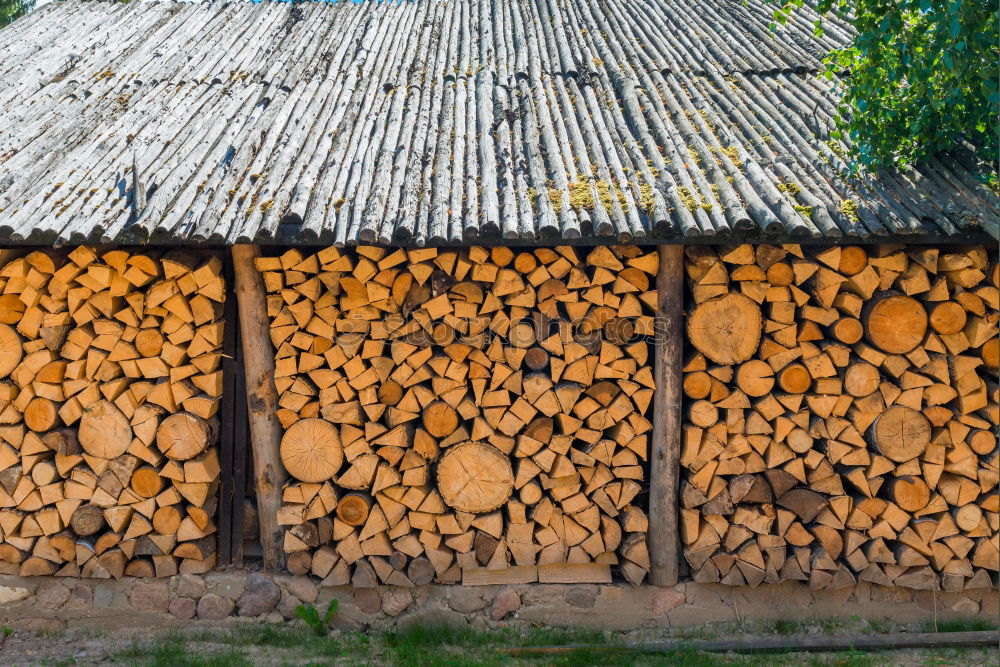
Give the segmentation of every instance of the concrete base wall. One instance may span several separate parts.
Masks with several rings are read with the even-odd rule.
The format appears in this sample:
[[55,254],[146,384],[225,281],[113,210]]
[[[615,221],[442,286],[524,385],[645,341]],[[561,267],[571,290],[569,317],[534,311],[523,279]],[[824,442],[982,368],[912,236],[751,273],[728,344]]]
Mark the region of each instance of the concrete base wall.
[[669,588],[621,585],[559,585],[383,587],[377,589],[321,588],[308,578],[237,570],[159,579],[104,580],[43,577],[0,576],[0,623],[17,629],[56,630],[71,627],[164,627],[254,619],[278,623],[295,617],[295,605],[308,602],[323,608],[332,598],[340,601],[335,625],[344,630],[470,623],[477,627],[525,624],[619,630],[685,628],[706,623],[850,618],[885,619],[903,624],[938,619],[979,616],[994,621],[1000,613],[1000,599],[994,588],[951,593],[872,586],[866,583],[834,591],[814,591],[798,581],[743,589],[715,584],[684,583]]

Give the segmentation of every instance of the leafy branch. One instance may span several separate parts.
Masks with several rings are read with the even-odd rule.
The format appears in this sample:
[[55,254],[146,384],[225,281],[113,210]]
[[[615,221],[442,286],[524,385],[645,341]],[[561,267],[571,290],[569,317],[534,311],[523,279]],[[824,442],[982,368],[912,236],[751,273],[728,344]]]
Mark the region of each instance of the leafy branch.
[[[1000,149],[1000,88],[1000,5],[992,0],[819,0],[816,9],[822,16],[835,15],[852,23],[857,33],[851,44],[830,53],[826,59],[827,77],[839,76],[843,95],[839,107],[839,134],[833,135],[849,144],[857,164],[868,168],[899,167],[926,160],[964,140],[974,145],[983,162],[984,176],[996,181],[997,156]],[[803,0],[790,0],[774,10],[775,24],[784,24],[791,13],[803,5]],[[814,23],[816,32],[822,34],[823,19]]]

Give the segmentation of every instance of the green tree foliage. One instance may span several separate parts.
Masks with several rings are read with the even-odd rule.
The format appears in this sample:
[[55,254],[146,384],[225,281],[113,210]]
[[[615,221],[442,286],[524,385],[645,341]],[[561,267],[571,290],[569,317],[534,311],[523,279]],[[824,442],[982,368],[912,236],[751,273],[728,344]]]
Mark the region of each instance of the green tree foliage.
[[[840,108],[840,131],[850,139],[857,164],[872,168],[920,162],[954,146],[963,137],[978,146],[985,162],[984,169],[996,181],[996,159],[1000,150],[998,118],[1000,111],[1000,32],[1000,4],[995,0],[819,0],[817,10],[823,15],[834,13],[851,22],[857,32],[853,43],[828,55],[828,75],[840,74],[843,92]],[[791,0],[775,11],[775,21],[783,24],[790,12],[803,4],[803,0]],[[822,31],[822,20],[816,22],[816,31]]]
[[30,10],[34,0],[0,0],[0,28],[4,27]]

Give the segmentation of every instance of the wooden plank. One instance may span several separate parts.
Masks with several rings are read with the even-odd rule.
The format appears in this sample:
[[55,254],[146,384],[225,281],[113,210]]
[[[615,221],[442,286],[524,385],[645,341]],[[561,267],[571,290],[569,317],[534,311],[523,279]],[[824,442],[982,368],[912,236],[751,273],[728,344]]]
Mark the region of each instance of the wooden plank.
[[512,655],[551,654],[567,653],[583,648],[590,650],[627,651],[642,653],[663,653],[683,648],[688,651],[716,652],[720,653],[735,652],[744,653],[779,651],[804,651],[819,652],[849,650],[866,650],[996,646],[1000,641],[1000,631],[968,631],[964,632],[919,633],[901,633],[895,634],[805,637],[775,637],[729,640],[713,640],[693,641],[687,640],[612,646],[577,645],[526,647],[510,649],[501,649],[501,653]]
[[281,488],[286,478],[286,473],[280,462],[279,450],[282,433],[281,425],[277,418],[278,398],[274,382],[274,356],[270,339],[263,281],[254,264],[255,258],[261,255],[258,245],[243,244],[232,246],[232,252],[243,346],[247,404],[254,465],[254,477],[264,566],[269,569],[281,567],[284,562],[282,543],[283,532],[277,522],[278,511],[281,505]]
[[611,583],[612,579],[610,565],[599,563],[558,563],[538,566],[538,583]]
[[237,300],[233,286],[233,274],[230,256],[223,256],[224,276],[226,283],[226,300],[224,306],[224,327],[222,369],[223,375],[223,391],[220,400],[220,483],[218,513],[218,533],[217,562],[219,566],[233,564],[233,555],[232,546],[242,539],[236,532],[240,527],[233,524],[234,487],[235,485],[233,460],[234,446],[234,406],[236,394],[235,389],[235,362],[238,322]]
[[462,585],[471,586],[503,584],[511,584],[534,583],[538,582],[538,566],[517,566],[498,570],[491,570],[484,568],[463,568],[462,573]]
[[[243,563],[243,546],[246,536],[243,531],[245,502],[247,495],[248,482],[250,478],[248,468],[248,452],[250,445],[247,405],[245,401],[235,401],[234,406],[233,493],[232,524],[235,538],[232,547],[232,563],[240,567]],[[236,350],[234,380],[234,396],[245,396],[245,376],[240,330],[235,328]]]
[[682,422],[681,408],[682,392],[683,318],[683,249],[679,244],[659,247],[660,259],[656,282],[658,301],[655,329],[653,427],[650,451],[649,528],[649,550],[651,562],[649,581],[652,585],[667,586],[676,584],[679,576],[678,501],[679,468]]

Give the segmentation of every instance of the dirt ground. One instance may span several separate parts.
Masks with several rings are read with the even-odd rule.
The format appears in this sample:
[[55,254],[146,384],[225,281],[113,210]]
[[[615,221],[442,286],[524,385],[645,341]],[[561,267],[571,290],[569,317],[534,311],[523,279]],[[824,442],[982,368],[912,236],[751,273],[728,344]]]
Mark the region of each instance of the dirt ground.
[[[617,633],[536,628],[531,629],[413,628],[399,633],[343,633],[333,630],[321,636],[298,621],[286,624],[242,623],[210,628],[195,626],[180,632],[135,629],[107,631],[72,629],[48,634],[4,629],[0,665],[149,665],[169,667],[241,667],[251,665],[394,665],[419,667],[481,665],[680,665],[694,667],[724,665],[805,665],[851,667],[950,665],[994,667],[1000,663],[1000,648],[985,648],[824,653],[712,654],[681,648],[659,654],[641,654],[626,650],[628,644],[669,640],[726,639],[772,636],[788,637],[934,630],[925,626],[891,626],[854,619],[849,621],[784,621],[754,626],[713,624],[686,631]],[[571,653],[514,656],[504,652],[510,648],[570,644],[581,647]],[[992,629],[987,625],[938,628],[943,631]]]

